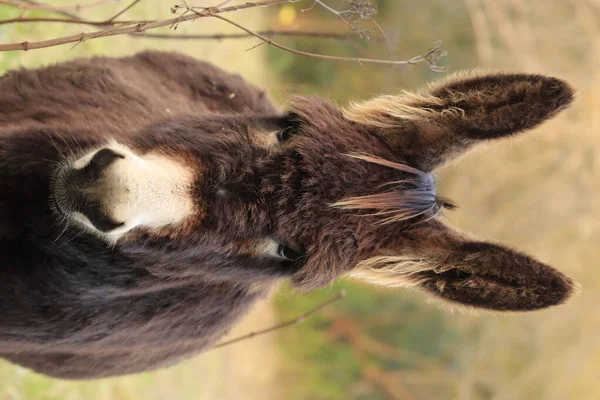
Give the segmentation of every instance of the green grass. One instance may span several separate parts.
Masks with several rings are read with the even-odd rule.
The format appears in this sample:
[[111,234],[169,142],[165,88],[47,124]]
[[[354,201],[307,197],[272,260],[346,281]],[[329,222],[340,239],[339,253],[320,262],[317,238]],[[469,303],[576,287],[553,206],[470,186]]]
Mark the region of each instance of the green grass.
[[[367,399],[386,398],[385,390],[369,380],[367,370],[375,368],[388,376],[399,376],[405,372],[413,372],[424,365],[449,372],[452,368],[449,353],[461,340],[441,309],[423,307],[420,303],[423,297],[410,292],[401,293],[377,290],[351,281],[340,281],[331,287],[306,295],[293,294],[290,288],[282,290],[275,300],[281,320],[292,319],[321,303],[344,288],[348,291],[345,299],[330,306],[324,311],[308,319],[301,324],[281,332],[279,336],[281,347],[289,363],[282,363],[283,377],[294,387],[286,395],[293,399]],[[350,326],[353,332],[351,336],[335,334],[346,324]],[[353,340],[368,341],[369,345],[363,345]],[[441,387],[447,382],[438,382]]]

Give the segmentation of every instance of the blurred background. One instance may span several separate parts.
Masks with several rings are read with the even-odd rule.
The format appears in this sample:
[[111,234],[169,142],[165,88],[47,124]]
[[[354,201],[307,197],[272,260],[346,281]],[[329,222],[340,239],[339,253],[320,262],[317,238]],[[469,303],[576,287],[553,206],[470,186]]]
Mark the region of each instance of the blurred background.
[[[258,307],[232,332],[231,337],[296,317],[345,288],[348,297],[298,325],[228,347],[216,349],[167,370],[93,382],[55,381],[0,361],[0,400],[154,399],[425,400],[600,399],[600,246],[600,156],[600,0],[378,0],[378,13],[355,25],[354,14],[345,14],[347,22],[317,3],[311,11],[312,0],[232,12],[227,16],[254,30],[276,29],[351,33],[353,37],[342,40],[274,36],[275,40],[287,46],[316,53],[354,57],[408,59],[424,53],[439,39],[449,55],[438,61],[448,72],[436,73],[424,64],[396,67],[319,60],[287,53],[260,43],[256,38],[221,40],[180,40],[119,36],[25,52],[0,52],[0,70],[41,65],[94,54],[126,55],[148,48],[174,49],[214,63],[268,89],[277,103],[283,106],[291,94],[302,93],[329,97],[341,105],[375,95],[413,89],[460,69],[485,68],[548,74],[568,80],[577,90],[577,103],[565,113],[519,138],[487,145],[441,170],[439,192],[459,204],[459,210],[445,213],[447,223],[480,236],[516,247],[563,271],[581,284],[581,293],[566,305],[530,314],[452,314],[413,291],[377,289],[347,280],[311,294],[299,294],[286,287]],[[95,30],[77,23],[0,24],[0,43],[41,40]],[[150,20],[171,18],[170,7],[177,1],[141,0],[121,18]],[[220,20],[203,19],[152,33],[203,34],[239,32]],[[93,20],[105,20],[130,3],[120,0],[80,9],[77,14]],[[20,17],[24,11],[0,4],[0,19]],[[338,12],[352,7],[347,1],[329,0],[325,3]],[[190,5],[215,6],[222,1],[190,0]],[[49,16],[47,12],[29,10],[26,17]],[[77,4],[77,0],[47,2],[59,6]],[[229,1],[232,6],[246,1]]]

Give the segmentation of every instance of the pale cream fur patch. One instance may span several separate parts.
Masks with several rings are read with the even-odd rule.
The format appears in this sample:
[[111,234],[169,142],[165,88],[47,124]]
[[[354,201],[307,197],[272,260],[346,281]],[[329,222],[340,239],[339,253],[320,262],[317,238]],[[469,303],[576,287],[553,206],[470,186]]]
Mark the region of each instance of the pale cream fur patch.
[[108,148],[125,157],[114,160],[107,168],[96,186],[84,190],[83,194],[91,200],[98,201],[106,214],[112,221],[125,223],[124,225],[108,233],[98,232],[82,213],[73,213],[72,218],[93,232],[111,242],[118,240],[125,233],[137,227],[155,228],[181,224],[196,213],[196,208],[191,191],[195,174],[190,168],[171,158],[161,154],[151,153],[139,156],[130,149],[116,142],[110,142],[108,145],[91,152],[73,162],[72,166],[77,169],[85,167],[99,149]]
[[258,147],[269,148],[273,147],[279,143],[277,136],[278,131],[267,131],[253,128],[249,128],[248,133],[252,144]]
[[269,238],[248,238],[250,239],[239,240],[231,243],[226,246],[226,250],[233,253],[247,255],[253,257],[280,257],[277,253],[280,244]]
[[397,95],[388,95],[378,96],[363,102],[354,102],[342,111],[345,117],[350,120],[361,124],[379,128],[393,128],[398,126],[402,120],[410,121],[433,118],[441,115],[448,114],[458,117],[464,116],[464,110],[457,107],[448,106],[441,110],[424,107],[426,104],[442,107],[465,99],[466,94],[461,92],[452,92],[449,97],[443,99],[429,94],[445,86],[488,75],[495,75],[508,74],[505,72],[474,70],[455,73],[444,79],[434,82],[415,92],[403,91]]
[[416,278],[414,275],[421,272],[434,271],[434,267],[424,259],[415,257],[405,256],[374,256],[357,264],[356,268],[350,272],[349,276],[376,285],[388,287],[408,287],[417,286],[426,280],[423,278]]

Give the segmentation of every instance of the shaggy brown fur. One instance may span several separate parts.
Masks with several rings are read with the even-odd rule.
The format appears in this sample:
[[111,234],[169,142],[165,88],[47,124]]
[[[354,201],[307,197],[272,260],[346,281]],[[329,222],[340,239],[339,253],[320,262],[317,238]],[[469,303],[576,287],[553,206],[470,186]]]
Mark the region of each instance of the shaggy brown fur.
[[[572,282],[561,273],[525,255],[502,246],[471,239],[442,224],[439,210],[452,204],[437,196],[431,170],[480,141],[508,136],[536,126],[572,103],[570,86],[554,78],[521,74],[480,74],[456,77],[430,88],[426,93],[379,97],[343,111],[328,101],[308,97],[294,98],[288,111],[277,111],[263,91],[211,65],[175,53],[145,52],[132,57],[83,59],[38,70],[11,71],[0,79],[0,357],[42,373],[63,378],[94,378],[139,372],[169,365],[213,345],[261,296],[285,277],[301,290],[320,287],[345,274],[391,286],[409,285],[456,304],[498,310],[533,310],[561,303],[572,293]],[[169,166],[174,172],[159,178],[162,166]],[[160,203],[153,204],[138,193],[148,193]],[[176,207],[192,202],[185,213]],[[115,220],[115,215],[125,215],[128,220]]]

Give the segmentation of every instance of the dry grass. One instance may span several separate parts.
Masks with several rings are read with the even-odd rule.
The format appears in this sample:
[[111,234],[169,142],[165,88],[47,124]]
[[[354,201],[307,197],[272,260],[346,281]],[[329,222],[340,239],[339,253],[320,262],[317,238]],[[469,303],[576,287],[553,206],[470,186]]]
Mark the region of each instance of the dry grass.
[[580,282],[582,286],[581,294],[562,307],[523,316],[456,316],[458,325],[463,325],[466,331],[477,330],[476,340],[459,354],[461,366],[466,372],[457,383],[460,400],[491,399],[585,399],[600,398],[600,385],[597,372],[600,368],[600,314],[596,311],[600,300],[600,223],[599,171],[600,166],[600,3],[584,0],[546,1],[492,0],[486,1],[464,0],[472,19],[482,66],[555,75],[569,81],[578,90],[578,101],[571,110],[520,139],[492,144],[446,169],[442,174],[443,194],[458,202],[461,209],[448,217],[451,223],[520,248],[555,266]]
[[[217,399],[221,400],[232,399],[272,399],[271,388],[275,385],[277,356],[272,336],[264,336],[244,343],[210,352],[170,369],[136,376],[81,383],[52,380],[0,361],[0,400],[100,400]],[[263,47],[245,52],[258,41],[251,40],[218,42],[211,41],[195,42],[184,42],[142,39],[121,36],[113,38],[92,40],[73,47],[69,45],[27,52],[0,53],[0,70],[22,67],[31,67],[94,54],[109,55],[128,55],[144,49],[159,48],[180,51],[212,62],[230,71],[242,73],[247,80],[263,85],[269,76],[263,66]],[[37,40],[82,32],[89,28],[83,26],[73,25],[67,27],[55,24],[1,27],[0,36],[3,42],[18,40]],[[159,0],[145,0],[127,14],[133,18],[166,18],[170,16],[169,8],[176,2],[166,2]],[[274,315],[269,304],[263,304],[239,326],[235,328],[234,334],[243,333],[274,324]],[[179,25],[177,33],[195,33],[234,32],[234,28],[221,21],[203,19],[195,23]],[[122,0],[103,7],[87,10],[82,14],[89,18],[98,20],[109,17],[129,2]],[[260,28],[263,23],[262,12],[253,10],[231,16],[232,20],[251,21],[250,26]],[[0,6],[0,16],[10,11],[6,6]],[[59,0],[48,2],[55,5],[66,4]],[[193,3],[200,5],[204,2]]]

